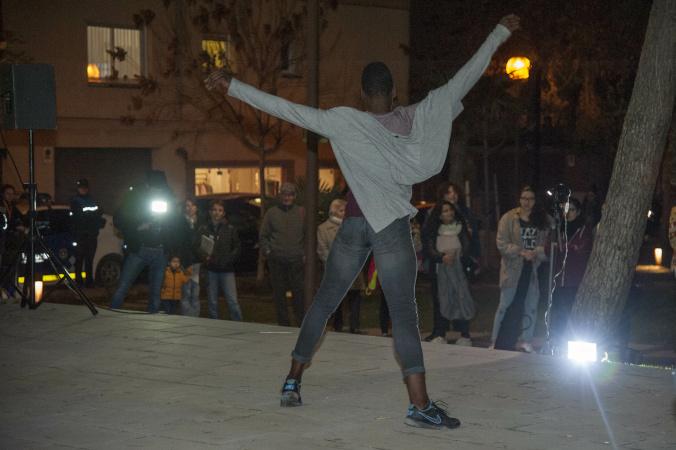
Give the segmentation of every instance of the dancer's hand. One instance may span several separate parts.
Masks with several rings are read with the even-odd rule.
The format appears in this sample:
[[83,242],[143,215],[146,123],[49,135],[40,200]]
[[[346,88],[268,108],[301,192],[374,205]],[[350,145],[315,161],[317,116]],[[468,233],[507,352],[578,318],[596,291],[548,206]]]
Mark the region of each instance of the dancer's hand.
[[502,18],[499,23],[508,29],[512,33],[520,28],[520,18],[514,14],[510,14]]
[[454,260],[454,258],[452,254],[444,254],[444,256],[442,258],[443,263],[450,265],[453,264]]
[[214,71],[204,80],[205,85],[207,89],[211,90],[219,85],[223,85],[227,91],[228,87],[229,88],[231,80],[233,78],[231,74],[227,73],[221,68]]

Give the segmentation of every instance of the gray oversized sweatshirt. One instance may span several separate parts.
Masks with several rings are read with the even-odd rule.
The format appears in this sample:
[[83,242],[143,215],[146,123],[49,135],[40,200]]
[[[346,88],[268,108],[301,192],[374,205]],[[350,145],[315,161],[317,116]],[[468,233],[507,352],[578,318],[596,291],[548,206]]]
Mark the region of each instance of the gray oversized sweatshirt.
[[462,109],[461,100],[482,75],[499,45],[511,35],[503,25],[497,25],[477,52],[457,73],[447,84],[430,92],[426,98],[417,105],[410,134],[406,136],[398,135],[389,130],[375,118],[365,112],[348,107],[338,107],[327,110],[322,110],[294,103],[266,93],[233,79],[230,85],[228,94],[258,109],[329,138],[340,168],[364,216],[375,232],[379,232],[395,220],[405,216],[413,217],[417,211],[411,204],[412,185],[430,178],[441,170],[447,154],[453,120]]

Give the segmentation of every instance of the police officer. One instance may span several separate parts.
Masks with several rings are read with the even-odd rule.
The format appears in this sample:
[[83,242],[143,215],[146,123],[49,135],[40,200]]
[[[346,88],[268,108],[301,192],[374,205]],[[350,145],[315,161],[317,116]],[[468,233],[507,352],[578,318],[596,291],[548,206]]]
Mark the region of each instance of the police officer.
[[83,265],[86,276],[84,283],[84,287],[91,288],[94,284],[94,277],[93,262],[96,251],[99,231],[105,224],[105,220],[102,216],[102,212],[96,201],[89,193],[89,184],[87,180],[83,178],[77,182],[77,193],[70,200],[71,233],[74,243],[74,248],[76,280],[79,285],[83,285],[82,275]]

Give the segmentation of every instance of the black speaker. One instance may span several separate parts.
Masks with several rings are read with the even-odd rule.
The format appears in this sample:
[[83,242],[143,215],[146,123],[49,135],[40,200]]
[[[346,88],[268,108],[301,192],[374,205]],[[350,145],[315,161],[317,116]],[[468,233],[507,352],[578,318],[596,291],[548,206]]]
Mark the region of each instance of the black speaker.
[[2,104],[2,128],[13,130],[52,130],[57,128],[56,121],[56,107],[54,67],[50,64],[0,64],[0,93]]

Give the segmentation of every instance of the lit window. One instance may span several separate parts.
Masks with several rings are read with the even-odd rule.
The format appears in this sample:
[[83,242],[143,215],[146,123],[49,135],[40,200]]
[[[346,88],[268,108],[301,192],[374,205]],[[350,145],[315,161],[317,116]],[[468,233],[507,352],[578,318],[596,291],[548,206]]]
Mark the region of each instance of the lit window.
[[[195,196],[221,193],[251,193],[255,194],[260,192],[260,179],[258,167],[212,167],[208,168],[195,168]],[[265,167],[266,188],[266,192],[270,193],[274,193],[281,182],[282,176],[282,167]]]
[[115,81],[120,82],[135,82],[135,75],[145,75],[145,49],[142,44],[144,36],[142,31],[131,28],[117,28],[101,26],[87,26],[88,46],[88,60],[87,73],[89,82]]
[[203,51],[209,59],[209,63],[204,62],[203,66],[208,69],[208,66],[211,65],[219,68],[224,67],[228,69],[231,73],[236,73],[236,62],[234,45],[227,39],[206,39],[202,41],[202,49]]

